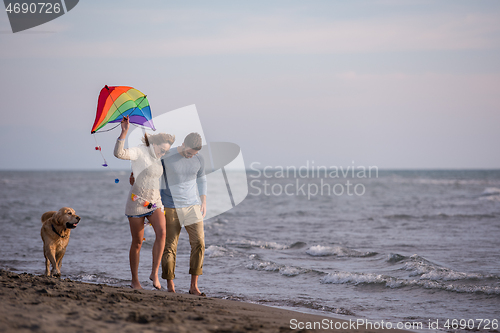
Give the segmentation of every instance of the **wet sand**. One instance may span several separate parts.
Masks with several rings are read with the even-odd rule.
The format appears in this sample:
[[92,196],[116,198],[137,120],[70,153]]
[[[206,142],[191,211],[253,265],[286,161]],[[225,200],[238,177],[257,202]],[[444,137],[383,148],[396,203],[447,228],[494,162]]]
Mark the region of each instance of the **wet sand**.
[[[335,329],[331,330],[291,329],[290,322],[293,318],[299,322],[321,322],[325,318],[333,324],[342,320],[242,302],[183,294],[175,294],[164,291],[142,290],[76,282],[69,279],[63,279],[25,274],[16,274],[11,272],[0,270],[0,332],[189,332],[323,332],[327,331],[346,332],[385,332],[381,330],[368,330],[361,328],[355,330]],[[397,330],[384,330],[387,332],[405,332]]]

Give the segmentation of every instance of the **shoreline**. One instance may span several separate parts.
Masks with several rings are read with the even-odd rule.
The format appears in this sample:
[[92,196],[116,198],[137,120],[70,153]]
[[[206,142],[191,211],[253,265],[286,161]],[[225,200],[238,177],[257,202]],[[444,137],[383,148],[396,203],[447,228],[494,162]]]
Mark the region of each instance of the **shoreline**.
[[[128,288],[80,282],[64,279],[34,275],[26,273],[21,274],[0,270],[0,332],[148,332],[279,332],[289,331],[306,332],[409,332],[404,330],[390,329],[368,329],[359,326],[354,329],[334,329],[348,321],[257,304],[184,294],[173,294],[165,291],[149,290],[135,290]],[[307,323],[324,322],[322,329],[307,329]],[[299,329],[300,323],[304,323],[304,329]]]

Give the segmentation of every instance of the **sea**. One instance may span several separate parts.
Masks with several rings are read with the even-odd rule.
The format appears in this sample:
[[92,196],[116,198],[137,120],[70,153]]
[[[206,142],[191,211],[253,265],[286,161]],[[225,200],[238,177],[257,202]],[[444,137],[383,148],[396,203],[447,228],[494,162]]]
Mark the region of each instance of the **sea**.
[[[204,221],[206,249],[203,275],[199,279],[200,289],[211,297],[255,303],[349,320],[358,318],[375,323],[390,323],[394,327],[432,331],[471,331],[497,332],[500,315],[500,170],[372,170],[370,174],[323,172],[285,172],[278,170],[247,170],[248,195],[238,206]],[[19,273],[43,274],[45,268],[40,233],[42,213],[66,206],[73,207],[82,220],[73,231],[62,266],[62,277],[84,282],[126,287],[130,285],[128,253],[131,239],[128,221],[124,214],[125,201],[129,190],[128,171],[0,171],[0,268]],[[179,242],[175,283],[177,292],[188,293],[190,279],[188,274],[190,248],[187,234],[183,229]],[[146,226],[139,270],[140,281],[145,289],[154,289],[148,278],[151,269],[154,234],[151,226]],[[218,203],[210,200],[210,191],[221,189],[209,188],[208,207],[217,207]]]

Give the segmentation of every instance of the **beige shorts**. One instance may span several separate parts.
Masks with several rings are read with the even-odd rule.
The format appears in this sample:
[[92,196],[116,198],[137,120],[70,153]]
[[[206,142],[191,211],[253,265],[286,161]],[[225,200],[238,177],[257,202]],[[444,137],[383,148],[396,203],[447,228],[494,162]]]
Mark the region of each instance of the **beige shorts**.
[[175,208],[165,208],[165,216],[169,210],[170,215],[174,211],[176,212],[181,226],[188,226],[195,223],[203,221],[203,214],[202,216],[200,205],[192,205],[194,206]]

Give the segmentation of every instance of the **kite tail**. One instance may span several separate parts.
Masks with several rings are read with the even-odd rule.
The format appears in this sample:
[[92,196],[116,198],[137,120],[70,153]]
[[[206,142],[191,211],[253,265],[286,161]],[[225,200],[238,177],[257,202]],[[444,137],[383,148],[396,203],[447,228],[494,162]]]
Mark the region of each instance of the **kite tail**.
[[94,140],[95,138],[96,145],[95,150],[99,151],[103,159],[104,162],[105,163],[101,165],[104,167],[108,167],[107,161],[106,160],[102,152],[101,146],[99,146],[97,140],[95,136],[95,134],[93,134]]
[[[106,160],[102,152],[101,146],[99,146],[96,138],[94,133],[94,136],[93,134],[96,143],[95,150],[99,151],[103,159],[103,162],[105,162],[101,165],[104,167],[108,167],[107,161]],[[119,179],[120,178],[116,177],[116,172],[112,172],[115,173],[115,179],[114,181],[116,184],[119,183]]]

